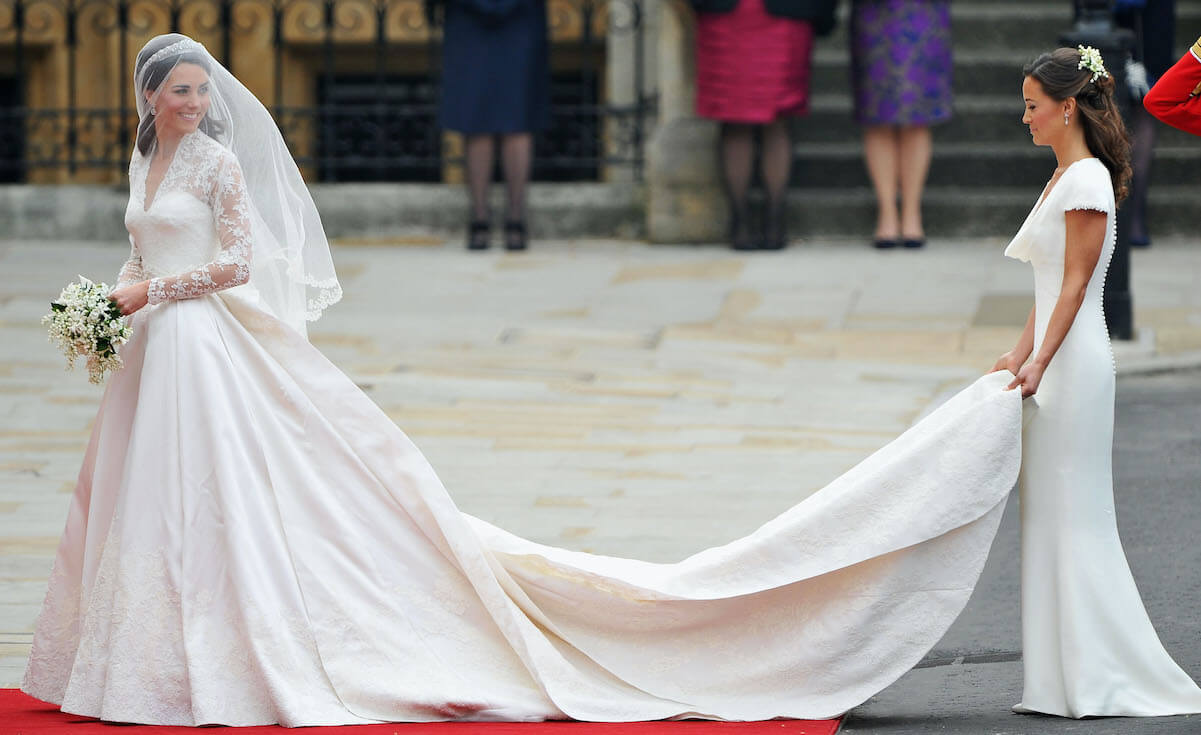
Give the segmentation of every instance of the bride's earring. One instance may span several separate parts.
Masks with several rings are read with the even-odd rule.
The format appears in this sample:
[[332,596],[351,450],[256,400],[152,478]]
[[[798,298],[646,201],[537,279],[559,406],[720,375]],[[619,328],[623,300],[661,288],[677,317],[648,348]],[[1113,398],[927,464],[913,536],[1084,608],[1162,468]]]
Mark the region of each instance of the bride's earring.
[[[155,106],[150,107],[150,113],[153,117],[157,114],[157,110]],[[1066,114],[1065,116],[1065,125],[1066,123]]]
[[1064,122],[1065,126],[1069,125],[1070,121],[1070,113],[1065,111],[1064,116]]

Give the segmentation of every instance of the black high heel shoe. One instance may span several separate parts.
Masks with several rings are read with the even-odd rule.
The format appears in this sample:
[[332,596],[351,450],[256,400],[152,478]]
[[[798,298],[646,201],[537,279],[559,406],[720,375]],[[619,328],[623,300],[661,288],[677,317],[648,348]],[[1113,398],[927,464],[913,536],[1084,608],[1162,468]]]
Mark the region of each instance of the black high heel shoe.
[[771,209],[767,214],[763,238],[760,245],[760,249],[767,250],[780,250],[785,248],[787,244],[786,219],[782,206]]
[[738,251],[750,251],[759,249],[759,245],[751,235],[747,214],[740,214],[736,208],[731,214],[729,241],[731,249]]
[[524,221],[516,221],[510,220],[505,222],[504,228],[505,238],[505,249],[511,251],[521,251],[527,249],[527,229]]
[[490,223],[486,220],[473,220],[469,222],[468,231],[468,237],[466,245],[468,250],[487,250],[490,246]]

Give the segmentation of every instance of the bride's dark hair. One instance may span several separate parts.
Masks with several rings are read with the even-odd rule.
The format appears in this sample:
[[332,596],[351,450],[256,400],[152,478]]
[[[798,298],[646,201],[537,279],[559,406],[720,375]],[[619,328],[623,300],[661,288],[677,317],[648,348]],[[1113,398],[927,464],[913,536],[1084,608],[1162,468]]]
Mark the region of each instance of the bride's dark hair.
[[[162,37],[147,44],[139,53],[135,64],[134,79],[144,79],[142,85],[145,92],[154,93],[163,83],[175,66],[181,63],[191,63],[201,67],[207,72],[211,73],[210,62],[205,54],[192,50],[184,50],[177,54],[171,54],[155,61],[147,68],[146,64],[156,52],[176,41],[176,38]],[[138,127],[136,145],[143,156],[149,155],[156,140],[156,134],[153,115],[145,115]],[[223,132],[222,126],[207,114],[200,122],[199,129],[214,139]]]
[[1120,202],[1126,197],[1131,176],[1129,137],[1114,97],[1115,84],[1112,76],[1098,77],[1093,81],[1094,72],[1087,68],[1080,68],[1081,54],[1076,48],[1059,48],[1051,52],[1042,54],[1024,67],[1023,74],[1037,81],[1048,96],[1057,101],[1075,98],[1080,113],[1087,147],[1109,170],[1116,201]]

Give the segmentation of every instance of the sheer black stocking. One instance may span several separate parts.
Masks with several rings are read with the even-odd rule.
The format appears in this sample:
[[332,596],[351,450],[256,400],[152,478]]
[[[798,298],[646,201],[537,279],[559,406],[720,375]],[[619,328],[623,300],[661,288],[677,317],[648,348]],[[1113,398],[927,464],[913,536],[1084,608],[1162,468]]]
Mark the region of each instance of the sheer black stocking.
[[754,139],[752,126],[744,124],[724,123],[721,128],[720,148],[723,178],[731,212],[730,235],[731,244],[736,248],[748,249],[754,246],[751,237],[747,196],[753,170]]
[[494,138],[491,134],[465,135],[465,148],[466,174],[471,204],[471,218],[475,221],[487,221],[490,217],[488,193],[494,170],[495,148]]
[[764,126],[763,132],[763,142],[760,162],[766,196],[766,212],[764,238],[764,246],[773,249],[783,247],[786,241],[786,201],[792,161],[792,145],[788,118],[780,118]]
[[1147,202],[1157,124],[1151,115],[1141,108],[1134,111],[1132,129],[1131,165],[1133,172],[1128,200],[1123,204],[1129,223],[1129,235],[1131,242],[1141,245],[1149,244],[1150,236],[1148,225]]
[[524,222],[526,218],[526,192],[532,168],[533,138],[531,133],[504,134],[501,139],[501,159],[506,191],[506,220],[510,222]]

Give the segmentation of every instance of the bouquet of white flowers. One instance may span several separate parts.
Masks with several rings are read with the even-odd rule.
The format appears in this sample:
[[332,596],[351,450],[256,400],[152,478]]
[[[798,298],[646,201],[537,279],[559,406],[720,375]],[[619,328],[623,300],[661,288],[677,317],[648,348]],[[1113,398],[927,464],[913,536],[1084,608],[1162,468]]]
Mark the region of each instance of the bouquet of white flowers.
[[124,365],[116,349],[130,338],[132,331],[124,321],[117,305],[109,298],[110,288],[106,283],[96,284],[81,276],[79,282],[67,284],[58,300],[51,303],[51,312],[41,319],[48,326],[49,339],[60,347],[68,361],[67,370],[73,369],[76,358],[82,357],[86,359],[90,382],[100,384],[108,370],[116,370]]

